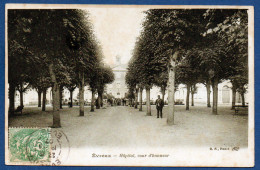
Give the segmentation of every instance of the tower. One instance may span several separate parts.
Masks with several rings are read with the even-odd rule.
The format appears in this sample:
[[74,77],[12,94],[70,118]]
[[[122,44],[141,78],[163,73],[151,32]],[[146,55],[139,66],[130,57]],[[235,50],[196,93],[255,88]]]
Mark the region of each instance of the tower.
[[121,63],[121,58],[118,54],[116,57],[116,65],[120,65]]

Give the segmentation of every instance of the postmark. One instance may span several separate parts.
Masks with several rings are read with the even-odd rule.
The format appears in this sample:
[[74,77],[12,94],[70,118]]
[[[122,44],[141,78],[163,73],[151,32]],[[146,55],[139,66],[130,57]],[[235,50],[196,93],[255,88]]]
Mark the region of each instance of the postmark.
[[58,129],[52,129],[51,132],[51,140],[49,141],[51,146],[49,155],[51,159],[51,165],[54,166],[65,164],[68,158],[70,151],[70,145],[69,140],[65,133],[62,130]]

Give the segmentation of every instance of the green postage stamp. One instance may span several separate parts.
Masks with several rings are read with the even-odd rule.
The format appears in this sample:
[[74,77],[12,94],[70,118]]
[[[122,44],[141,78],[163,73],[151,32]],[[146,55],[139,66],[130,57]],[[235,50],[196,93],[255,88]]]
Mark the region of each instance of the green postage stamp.
[[70,150],[70,146],[68,138],[61,129],[45,128],[21,128],[9,128],[8,131],[9,138],[8,139],[8,164],[17,165],[50,165],[54,166],[63,164],[67,161]]
[[51,147],[50,143],[51,139],[51,129],[49,128],[40,128],[42,129],[34,128],[9,128],[9,154],[10,162],[16,163],[21,163],[21,162],[33,164],[46,164],[50,163],[50,151]]

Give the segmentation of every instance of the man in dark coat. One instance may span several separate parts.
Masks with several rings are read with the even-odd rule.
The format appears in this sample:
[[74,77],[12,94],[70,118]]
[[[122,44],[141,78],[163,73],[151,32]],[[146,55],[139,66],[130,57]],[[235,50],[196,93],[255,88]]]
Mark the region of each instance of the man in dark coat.
[[158,95],[158,98],[155,103],[157,111],[157,118],[159,118],[159,114],[162,119],[162,111],[164,104],[164,102],[161,98],[160,100],[160,95]]

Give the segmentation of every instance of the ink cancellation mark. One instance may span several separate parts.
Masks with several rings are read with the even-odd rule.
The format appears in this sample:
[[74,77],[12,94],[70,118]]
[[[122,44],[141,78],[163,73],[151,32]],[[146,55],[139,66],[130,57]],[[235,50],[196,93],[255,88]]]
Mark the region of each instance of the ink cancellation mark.
[[52,129],[50,144],[51,144],[50,154],[49,155],[51,159],[51,165],[54,166],[65,164],[68,158],[70,151],[70,144],[68,138],[62,130],[56,129]]

